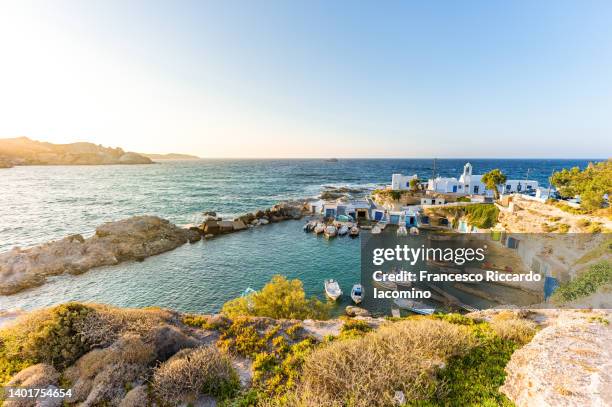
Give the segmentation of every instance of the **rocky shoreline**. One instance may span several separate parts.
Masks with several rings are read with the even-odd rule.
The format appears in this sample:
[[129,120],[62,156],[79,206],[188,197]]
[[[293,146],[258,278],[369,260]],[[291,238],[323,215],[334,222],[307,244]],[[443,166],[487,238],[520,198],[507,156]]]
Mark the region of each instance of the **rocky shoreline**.
[[306,213],[306,204],[299,202],[285,202],[274,205],[270,208],[252,213],[248,213],[232,220],[224,220],[213,212],[204,212],[204,221],[201,225],[181,228],[164,219],[154,216],[137,216],[119,221],[106,223],[98,227],[92,237],[86,238],[79,234],[71,235],[59,240],[53,241],[27,249],[16,248],[0,254],[0,295],[11,295],[28,288],[43,285],[47,277],[66,273],[80,274],[96,267],[114,265],[131,260],[141,261],[148,257],[172,250],[188,242],[193,243],[205,238],[209,239],[219,235],[228,234],[254,227],[292,219],[299,219]]

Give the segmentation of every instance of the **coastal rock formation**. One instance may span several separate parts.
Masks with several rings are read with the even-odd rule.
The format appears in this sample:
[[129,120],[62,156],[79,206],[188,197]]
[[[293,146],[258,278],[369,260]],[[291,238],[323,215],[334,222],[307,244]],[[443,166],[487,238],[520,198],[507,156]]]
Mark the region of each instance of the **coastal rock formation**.
[[612,341],[612,329],[609,324],[611,312],[590,312],[546,310],[537,312],[541,322],[545,327],[535,335],[531,342],[515,352],[506,367],[507,377],[500,391],[507,395],[518,406],[583,406],[610,405],[612,401],[612,352],[609,345]]
[[94,236],[87,239],[80,235],[74,235],[25,250],[15,248],[11,251],[0,254],[0,293],[4,295],[12,294],[25,288],[43,284],[47,276],[62,274],[66,272],[76,274],[84,272],[94,267],[117,264],[127,260],[142,260],[147,257],[171,250],[189,241],[194,242],[201,238],[199,233],[192,230],[179,228],[168,221],[154,216],[137,216],[128,219],[104,224],[97,228]]
[[527,319],[534,322],[540,329],[529,343],[514,352],[505,368],[506,374],[505,382],[499,389],[519,407],[562,406],[603,406],[612,404],[612,353],[609,346],[612,340],[612,329],[610,325],[612,314],[609,310],[537,309],[490,309],[467,314],[472,318],[490,321],[497,319],[506,320],[513,318]]
[[82,142],[67,144],[57,144],[35,141],[25,137],[0,139],[0,168],[4,168],[19,165],[100,165],[123,164],[150,164],[154,162],[149,158],[133,152],[126,152],[120,148],[111,148],[91,143]]
[[307,205],[302,202],[283,202],[264,210],[260,210],[255,213],[248,213],[232,220],[223,220],[217,216],[216,212],[208,211],[203,213],[204,219],[203,223],[198,228],[206,238],[210,238],[216,235],[232,233],[238,231],[244,230],[254,226],[266,225],[271,222],[273,223],[293,219],[300,219],[307,211]]

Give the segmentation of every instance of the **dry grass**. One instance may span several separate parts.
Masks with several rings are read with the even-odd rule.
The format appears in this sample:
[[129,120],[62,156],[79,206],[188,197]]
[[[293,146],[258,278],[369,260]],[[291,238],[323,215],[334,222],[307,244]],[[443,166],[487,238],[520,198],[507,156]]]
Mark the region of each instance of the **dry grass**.
[[7,383],[8,386],[35,387],[45,387],[51,384],[56,384],[59,378],[59,373],[52,366],[45,364],[37,364],[24,369],[13,377],[12,380]]
[[108,346],[118,340],[120,336],[126,333],[133,333],[141,336],[145,336],[151,332],[155,326],[159,326],[170,321],[173,315],[170,311],[155,308],[143,309],[124,309],[103,305],[93,305],[96,312],[92,313],[85,318],[78,328],[86,341],[94,347],[103,347]]
[[505,340],[510,340],[520,345],[523,345],[531,341],[536,331],[536,324],[532,321],[526,319],[498,318],[494,318],[490,323],[491,329],[500,337]]
[[238,386],[239,381],[236,373],[232,367],[230,360],[224,356],[214,347],[201,347],[194,349],[186,349],[179,352],[167,361],[156,368],[153,375],[152,385],[155,393],[158,398],[167,403],[172,404],[194,398],[199,394],[206,394],[223,397],[234,391]]
[[450,356],[464,354],[476,344],[467,328],[442,321],[435,320],[415,319],[396,323],[379,329],[360,338],[333,342],[327,346],[313,352],[305,362],[301,381],[293,396],[296,400],[295,404],[303,406],[383,406],[392,405],[396,391],[402,391],[407,400],[419,400],[428,399],[436,389],[436,369],[444,364]]

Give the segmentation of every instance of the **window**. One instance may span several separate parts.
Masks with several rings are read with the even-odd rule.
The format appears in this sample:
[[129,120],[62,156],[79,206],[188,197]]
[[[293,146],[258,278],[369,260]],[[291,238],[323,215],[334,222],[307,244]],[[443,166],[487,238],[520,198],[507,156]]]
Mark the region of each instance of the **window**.
[[505,191],[509,191],[511,190],[511,186],[510,184],[506,184],[505,189],[507,190]]
[[475,195],[476,194],[479,192],[479,186],[474,186],[473,190]]

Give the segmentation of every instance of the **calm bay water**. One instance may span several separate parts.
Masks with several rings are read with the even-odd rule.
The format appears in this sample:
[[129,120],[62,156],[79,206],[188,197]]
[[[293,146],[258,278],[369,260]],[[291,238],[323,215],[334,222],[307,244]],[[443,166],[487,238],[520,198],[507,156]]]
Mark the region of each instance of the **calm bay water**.
[[[281,200],[316,196],[324,185],[373,186],[388,184],[392,173],[418,174],[424,179],[432,174],[432,160],[342,160],[334,163],[321,160],[199,160],[136,166],[19,167],[0,170],[0,253],[16,246],[27,247],[74,233],[91,234],[96,226],[104,222],[142,214],[158,215],[178,224],[195,223],[200,220],[202,211],[213,210],[222,215],[229,216],[269,206]],[[346,292],[359,278],[359,241],[345,238],[328,241],[302,232],[302,222],[288,221],[178,248],[173,251],[138,262],[96,269],[79,276],[56,276],[46,285],[9,297],[0,297],[0,309],[21,308],[29,309],[72,300],[103,302],[123,306],[141,306],[156,305],[194,312],[216,312],[225,301],[238,295],[248,286],[259,290],[275,273],[300,278],[309,294],[321,295],[323,278],[338,278]],[[476,174],[498,167],[513,180],[528,177],[546,185],[552,170],[575,166],[585,167],[589,160],[470,160]],[[436,160],[436,171],[443,176],[459,176],[466,160]]]

